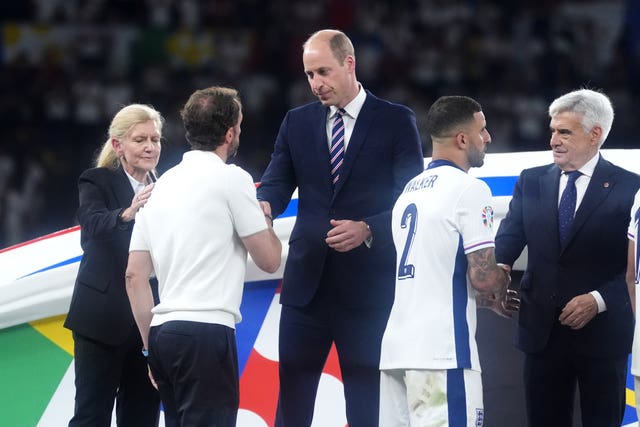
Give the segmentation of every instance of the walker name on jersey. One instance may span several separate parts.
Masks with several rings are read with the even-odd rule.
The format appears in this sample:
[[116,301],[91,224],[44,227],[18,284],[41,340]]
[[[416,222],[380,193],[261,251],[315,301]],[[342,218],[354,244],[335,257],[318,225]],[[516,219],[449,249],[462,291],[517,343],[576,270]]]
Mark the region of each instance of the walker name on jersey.
[[426,188],[433,188],[436,181],[439,175],[435,174],[431,175],[425,177],[412,179],[405,187],[403,192],[406,193],[415,191],[420,190]]

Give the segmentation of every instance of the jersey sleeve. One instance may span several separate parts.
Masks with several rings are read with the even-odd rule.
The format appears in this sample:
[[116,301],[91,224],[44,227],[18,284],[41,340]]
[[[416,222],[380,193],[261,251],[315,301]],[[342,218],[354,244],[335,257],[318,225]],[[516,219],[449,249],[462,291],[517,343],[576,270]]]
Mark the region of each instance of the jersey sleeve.
[[633,206],[630,213],[630,220],[627,233],[629,240],[636,241],[637,227],[638,221],[640,218],[640,190],[636,193],[634,201]]
[[461,195],[457,207],[457,226],[462,237],[465,255],[478,250],[495,246],[493,224],[494,226],[494,212],[492,204],[492,196],[489,187],[483,182],[475,178],[474,180]]
[[239,167],[234,167],[230,177],[229,185],[227,186],[229,205],[235,230],[240,237],[245,237],[267,229],[267,226],[263,212],[257,200],[255,186],[250,175]]

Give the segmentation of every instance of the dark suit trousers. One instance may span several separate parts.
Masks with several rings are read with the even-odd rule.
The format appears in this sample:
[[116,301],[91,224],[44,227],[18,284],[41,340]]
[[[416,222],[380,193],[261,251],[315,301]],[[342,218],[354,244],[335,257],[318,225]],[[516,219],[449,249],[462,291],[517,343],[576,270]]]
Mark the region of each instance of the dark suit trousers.
[[594,358],[578,354],[573,349],[577,332],[572,330],[556,321],[547,346],[541,353],[525,354],[524,371],[524,380],[527,411],[528,427],[573,427],[574,398],[577,385],[580,396],[582,423],[583,427],[620,427],[624,415],[627,360],[626,356],[615,358]]
[[222,325],[187,321],[171,321],[151,328],[149,339],[149,362],[164,406],[166,427],[235,427],[239,403],[239,382],[237,350],[234,329]]
[[160,406],[159,396],[149,380],[146,360],[141,353],[142,343],[137,328],[132,328],[130,335],[122,345],[110,346],[83,336],[74,332],[75,380],[76,391],[74,416],[69,423],[69,427],[110,427],[115,398],[117,423],[119,427],[149,427],[158,425]]
[[317,389],[322,371],[333,342],[336,346],[343,380],[346,403],[346,414],[349,427],[369,427],[378,425],[380,376],[379,371],[380,346],[389,312],[381,307],[344,307],[335,302],[328,291],[315,297],[311,304],[305,307],[282,306],[280,321],[279,344],[280,391],[275,426],[280,427],[303,427],[311,425]]

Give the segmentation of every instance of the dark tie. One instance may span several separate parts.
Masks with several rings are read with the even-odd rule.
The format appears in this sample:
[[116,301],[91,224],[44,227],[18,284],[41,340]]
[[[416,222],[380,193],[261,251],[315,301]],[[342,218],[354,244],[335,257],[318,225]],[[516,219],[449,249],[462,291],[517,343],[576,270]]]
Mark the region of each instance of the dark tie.
[[342,117],[345,113],[345,109],[339,109],[336,113],[332,126],[330,152],[330,161],[332,182],[334,189],[340,175],[340,169],[343,163],[345,149],[344,140],[345,133],[344,122]]
[[563,244],[569,234],[574,218],[576,207],[576,190],[575,181],[582,173],[578,171],[566,172],[568,179],[559,204],[558,210],[559,232],[560,240]]

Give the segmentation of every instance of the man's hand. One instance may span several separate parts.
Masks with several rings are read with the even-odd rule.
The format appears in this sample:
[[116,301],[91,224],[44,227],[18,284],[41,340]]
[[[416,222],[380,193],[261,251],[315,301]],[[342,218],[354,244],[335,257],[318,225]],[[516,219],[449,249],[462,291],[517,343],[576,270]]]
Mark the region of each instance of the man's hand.
[[346,252],[359,246],[372,234],[365,222],[361,221],[343,220],[331,220],[330,222],[333,228],[327,233],[327,237],[325,240],[328,246],[339,252]]
[[559,320],[562,325],[568,326],[575,330],[583,328],[598,312],[598,308],[596,300],[591,294],[587,293],[575,297],[568,302],[563,309],[560,315]]
[[153,387],[157,390],[158,390],[158,386],[153,376],[150,366],[148,364],[148,376]]
[[519,311],[520,305],[520,300],[517,291],[508,288],[503,298],[497,298],[494,296],[478,296],[476,301],[478,307],[490,309],[502,317],[508,318],[512,318],[515,313]]
[[266,201],[259,200],[259,204],[267,221],[268,225],[273,226],[273,217],[271,211],[270,202]]
[[259,204],[265,216],[272,217],[271,209],[270,204],[268,201],[265,201],[259,200]]
[[511,266],[501,263],[497,263],[497,266],[503,270],[504,271],[510,285],[511,281]]

